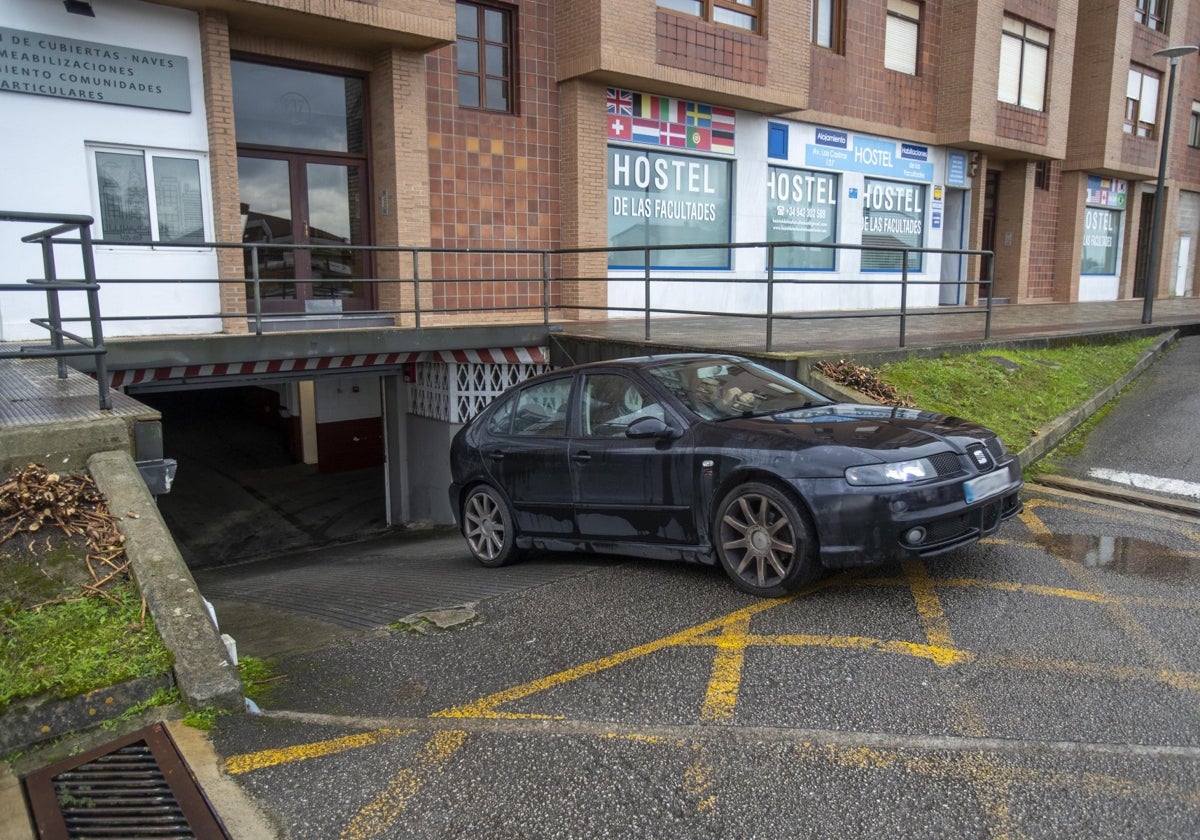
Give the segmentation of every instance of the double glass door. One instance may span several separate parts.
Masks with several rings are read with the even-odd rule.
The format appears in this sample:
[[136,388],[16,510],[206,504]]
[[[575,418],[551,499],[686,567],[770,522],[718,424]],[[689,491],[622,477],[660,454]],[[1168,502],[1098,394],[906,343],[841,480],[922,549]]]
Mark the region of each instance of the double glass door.
[[267,312],[364,310],[373,307],[370,252],[348,247],[370,245],[369,182],[366,142],[366,103],[362,78],[241,60],[232,61],[243,244],[259,246],[245,249],[245,269],[247,282],[247,299],[251,309]]

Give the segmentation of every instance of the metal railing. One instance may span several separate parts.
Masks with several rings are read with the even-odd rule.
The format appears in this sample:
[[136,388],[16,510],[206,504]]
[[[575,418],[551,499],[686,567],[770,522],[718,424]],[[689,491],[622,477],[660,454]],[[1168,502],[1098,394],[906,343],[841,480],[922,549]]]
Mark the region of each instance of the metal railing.
[[[558,249],[467,249],[315,243],[121,242],[90,239],[91,217],[0,213],[0,220],[62,222],[58,227],[24,237],[21,241],[41,243],[46,277],[27,286],[6,286],[0,290],[46,288],[49,318],[34,321],[51,331],[53,348],[24,354],[56,356],[63,371],[66,355],[95,355],[98,375],[104,370],[104,349],[92,247],[234,251],[241,252],[245,277],[221,278],[104,277],[104,285],[219,284],[245,287],[246,307],[240,310],[111,315],[103,320],[111,322],[206,320],[244,321],[249,329],[260,336],[272,322],[309,323],[313,329],[334,313],[351,319],[364,316],[406,321],[398,325],[420,328],[435,317],[448,316],[447,321],[482,314],[522,314],[549,326],[553,313],[595,312],[642,315],[644,340],[651,341],[656,316],[738,318],[764,321],[764,349],[773,351],[776,327],[781,323],[837,319],[896,318],[899,346],[906,346],[908,319],[916,315],[943,317],[984,314],[983,339],[991,338],[994,257],[991,251],[829,243],[766,242]],[[348,283],[407,288],[409,305],[348,311],[267,312],[271,293],[300,301],[299,285],[315,283],[335,289]],[[829,286],[899,287],[899,307],[842,311],[778,311],[777,299],[782,288]],[[385,255],[408,276],[323,279],[260,276],[267,255],[278,255],[273,263],[287,266],[287,256],[305,251],[311,259],[337,253],[343,264],[368,263]],[[761,306],[750,312],[718,311],[681,307],[674,302],[656,306],[655,293],[678,284],[717,284],[762,287]],[[883,256],[887,266],[875,276],[815,277],[812,271],[780,268],[780,255],[791,249],[866,252]],[[563,290],[571,283],[643,283],[641,304],[634,306],[564,302]],[[917,255],[948,255],[980,258],[981,279],[928,280],[916,276],[910,264]],[[978,287],[986,305],[910,308],[910,290],[924,286]],[[676,254],[688,251],[719,251],[728,255],[717,271],[663,268],[656,265],[664,251]],[[66,282],[55,277],[53,246],[77,244],[83,250],[84,280]],[[88,318],[62,318],[56,293],[77,289],[88,292]],[[471,303],[471,293],[514,282],[527,284],[516,302]],[[749,250],[765,251],[765,269],[729,277],[734,253]],[[62,329],[64,321],[90,321],[92,344]],[[592,264],[592,276],[568,275],[562,266],[570,261]],[[613,255],[629,254],[629,261],[610,271]],[[80,343],[84,349],[65,349],[64,337]],[[455,276],[466,262],[472,277]],[[64,236],[78,229],[78,238]]]
[[[28,278],[24,284],[0,284],[0,292],[45,292],[47,316],[30,319],[32,323],[50,332],[50,348],[22,346],[15,350],[0,349],[0,358],[54,358],[57,362],[57,372],[60,379],[68,378],[67,359],[76,356],[93,356],[99,392],[99,405],[102,410],[112,409],[112,402],[108,382],[106,357],[99,300],[99,286],[96,277],[91,229],[94,219],[87,215],[49,214],[9,211],[0,211],[0,221],[57,225],[22,237],[21,242],[39,244],[42,254],[43,278]],[[54,246],[76,244],[80,247],[83,279],[58,279]],[[60,293],[78,291],[86,293],[88,315],[86,319],[62,317]],[[90,339],[64,329],[63,322],[85,320],[90,324]],[[62,235],[76,231],[79,238],[59,239]]]

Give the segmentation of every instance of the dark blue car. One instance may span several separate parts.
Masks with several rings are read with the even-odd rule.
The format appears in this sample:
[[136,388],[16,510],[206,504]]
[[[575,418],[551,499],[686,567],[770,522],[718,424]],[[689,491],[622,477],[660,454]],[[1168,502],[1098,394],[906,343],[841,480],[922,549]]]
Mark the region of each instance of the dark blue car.
[[961,419],[907,408],[837,403],[761,365],[733,356],[685,354],[601,362],[547,373],[512,387],[459,432],[452,443],[450,501],[472,553],[486,566],[511,564],[527,549],[574,550],[721,564],[738,588],[759,596],[781,596],[814,581],[823,571],[929,556],[976,542],[1020,511],[1021,469],[992,431]]

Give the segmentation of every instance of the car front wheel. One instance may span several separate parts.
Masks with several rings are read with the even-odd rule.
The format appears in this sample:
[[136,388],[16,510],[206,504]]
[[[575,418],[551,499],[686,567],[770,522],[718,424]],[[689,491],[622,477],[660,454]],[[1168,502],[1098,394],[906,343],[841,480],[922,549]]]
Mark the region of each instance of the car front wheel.
[[513,519],[506,502],[495,489],[486,485],[479,485],[471,490],[464,502],[462,512],[462,530],[472,554],[483,566],[496,567],[511,564],[520,558],[520,552],[516,545],[516,531]]
[[735,487],[722,501],[718,509],[714,534],[718,557],[723,567],[736,586],[746,592],[761,597],[776,597],[790,593],[816,580],[821,571],[816,555],[812,529],[804,512],[783,492],[769,484],[752,482]]

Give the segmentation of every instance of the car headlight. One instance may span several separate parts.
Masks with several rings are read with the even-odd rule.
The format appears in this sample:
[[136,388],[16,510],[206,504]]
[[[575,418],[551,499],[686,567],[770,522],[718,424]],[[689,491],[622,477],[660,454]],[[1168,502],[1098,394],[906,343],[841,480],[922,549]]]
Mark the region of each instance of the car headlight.
[[937,476],[936,471],[932,463],[927,458],[891,463],[850,467],[845,470],[845,479],[852,485],[886,485],[919,481]]

